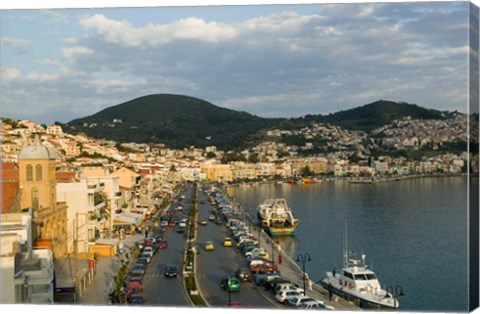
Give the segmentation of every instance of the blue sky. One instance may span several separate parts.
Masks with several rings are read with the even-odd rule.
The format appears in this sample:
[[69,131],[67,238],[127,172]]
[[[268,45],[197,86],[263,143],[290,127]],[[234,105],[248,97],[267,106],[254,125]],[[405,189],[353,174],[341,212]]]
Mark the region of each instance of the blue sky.
[[[53,4],[49,9],[25,5],[20,0],[15,8],[1,6],[1,74],[0,113],[2,117],[33,120],[42,123],[63,122],[93,114],[103,109],[147,94],[162,93],[183,94],[207,100],[216,105],[267,117],[296,117],[308,114],[326,114],[356,107],[382,99],[412,103],[434,109],[467,111],[468,73],[468,20],[469,6],[467,2],[343,3],[284,4],[272,5],[228,6],[188,6],[191,2],[175,1],[177,7],[111,8],[96,0],[95,9],[83,1],[84,8],[74,2],[67,8]],[[116,5],[129,6],[117,1]]]

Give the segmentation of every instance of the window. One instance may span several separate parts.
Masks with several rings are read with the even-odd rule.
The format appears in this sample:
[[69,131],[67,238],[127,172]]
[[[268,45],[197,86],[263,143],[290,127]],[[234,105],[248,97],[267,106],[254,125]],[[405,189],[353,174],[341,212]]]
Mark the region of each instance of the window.
[[36,164],[36,170],[35,168],[36,174],[36,181],[42,181],[43,179],[42,166],[38,164],[37,166]]
[[33,166],[29,164],[26,167],[26,180],[29,181],[33,181]]
[[31,193],[31,195],[32,207],[36,210],[40,209],[39,208],[39,192],[37,188],[32,188]]
[[354,277],[355,280],[365,280],[367,279],[365,274],[355,274]]
[[376,279],[376,275],[374,274],[366,274],[368,280],[372,280]]

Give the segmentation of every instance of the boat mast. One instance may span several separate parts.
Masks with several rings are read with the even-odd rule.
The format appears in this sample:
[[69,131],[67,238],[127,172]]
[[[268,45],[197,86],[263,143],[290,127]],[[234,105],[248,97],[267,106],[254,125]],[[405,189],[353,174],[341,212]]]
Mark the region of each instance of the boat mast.
[[344,262],[344,267],[347,267],[348,265],[348,250],[347,233],[347,222],[345,219],[344,226],[344,246],[343,250],[344,250],[343,254]]

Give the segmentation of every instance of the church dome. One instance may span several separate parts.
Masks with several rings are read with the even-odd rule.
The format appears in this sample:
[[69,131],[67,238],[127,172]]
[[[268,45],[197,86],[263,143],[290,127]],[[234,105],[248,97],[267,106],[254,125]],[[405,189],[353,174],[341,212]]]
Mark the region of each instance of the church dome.
[[56,154],[53,148],[48,147],[42,144],[41,144],[39,140],[36,140],[35,142],[28,145],[22,148],[19,154],[19,159],[56,159]]

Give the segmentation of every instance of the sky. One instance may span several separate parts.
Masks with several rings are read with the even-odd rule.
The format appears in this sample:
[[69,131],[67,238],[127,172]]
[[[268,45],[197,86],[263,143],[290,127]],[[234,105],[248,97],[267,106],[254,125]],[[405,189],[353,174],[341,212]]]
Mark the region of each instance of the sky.
[[[468,94],[468,22],[469,2],[410,2],[330,3],[310,1],[306,5],[296,1],[230,2],[237,5],[222,5],[227,1],[137,1],[108,3],[100,1],[69,2],[69,7],[42,1],[43,8],[36,4],[25,5],[21,0],[14,2],[14,7],[1,5],[0,52],[1,59],[0,96],[0,116],[10,118],[32,120],[41,123],[66,122],[93,114],[103,109],[146,95],[163,93],[187,95],[208,101],[218,106],[246,112],[262,117],[298,117],[307,114],[326,114],[357,107],[382,99],[415,104],[428,108],[467,112]],[[143,3],[146,7],[133,7]],[[202,3],[195,7],[191,3]]]

